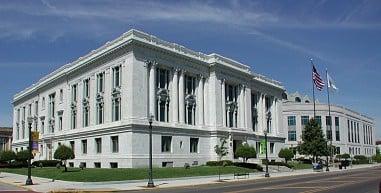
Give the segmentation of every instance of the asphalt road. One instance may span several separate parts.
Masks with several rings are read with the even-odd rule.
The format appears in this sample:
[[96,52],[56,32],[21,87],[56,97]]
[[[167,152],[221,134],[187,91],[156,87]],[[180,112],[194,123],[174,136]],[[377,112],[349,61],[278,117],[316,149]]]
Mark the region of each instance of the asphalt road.
[[216,184],[193,186],[173,188],[159,188],[136,191],[128,191],[128,193],[249,193],[253,192],[258,193],[332,193],[378,193],[378,187],[381,180],[381,167],[376,168],[359,169],[341,172],[333,172],[296,176],[273,178],[245,181],[220,183]]
[[29,191],[20,187],[15,186],[8,184],[0,182],[0,193],[32,193],[32,191]]

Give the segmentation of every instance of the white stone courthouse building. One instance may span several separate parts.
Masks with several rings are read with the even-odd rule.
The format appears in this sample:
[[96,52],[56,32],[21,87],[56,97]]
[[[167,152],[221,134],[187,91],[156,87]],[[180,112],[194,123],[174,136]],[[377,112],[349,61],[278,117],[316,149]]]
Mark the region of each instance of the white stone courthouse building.
[[[316,102],[316,119],[321,126],[324,134],[329,142],[336,147],[336,153],[339,154],[349,153],[352,157],[356,155],[363,155],[370,157],[376,153],[375,135],[376,133],[374,122],[372,118],[347,108],[337,105],[331,104],[331,115],[329,117],[328,104]],[[295,147],[302,142],[302,132],[304,127],[314,115],[313,108],[313,100],[306,96],[297,93],[287,94],[287,99],[283,101],[283,127],[286,131],[286,147]]]
[[[90,168],[120,168],[143,167],[148,166],[149,142],[149,126],[148,117],[154,115],[153,127],[153,164],[157,167],[172,167],[182,166],[186,163],[193,165],[200,165],[211,160],[218,160],[213,148],[220,143],[220,137],[228,137],[229,155],[223,159],[235,160],[234,153],[237,146],[243,143],[248,143],[259,149],[264,136],[264,130],[268,129],[268,150],[270,159],[276,159],[279,151],[284,145],[282,111],[282,95],[285,90],[279,82],[251,71],[250,67],[228,58],[215,54],[208,55],[190,50],[178,44],[166,42],[154,36],[132,29],[121,36],[71,63],[65,65],[40,80],[28,88],[15,95],[13,100],[14,110],[13,133],[14,139],[12,148],[17,152],[28,147],[28,117],[34,117],[31,130],[40,132],[39,153],[35,156],[35,160],[53,159],[54,150],[63,143],[74,149],[75,159],[69,161],[70,166],[78,167],[81,163]],[[259,154],[259,158],[264,158],[264,154]]]

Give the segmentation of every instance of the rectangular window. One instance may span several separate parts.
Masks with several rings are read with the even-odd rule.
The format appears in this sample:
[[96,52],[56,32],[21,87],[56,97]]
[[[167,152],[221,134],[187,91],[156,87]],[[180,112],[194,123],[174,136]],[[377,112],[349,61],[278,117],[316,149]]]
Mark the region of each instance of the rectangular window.
[[96,152],[97,153],[102,153],[102,139],[100,138],[95,138]]
[[190,153],[198,153],[198,148],[199,138],[190,138]]
[[55,93],[54,93],[50,95],[49,96],[49,111],[48,113],[50,118],[54,118],[55,116]]
[[29,104],[28,113],[28,117],[31,117],[32,113],[32,104]]
[[89,98],[90,96],[90,78],[88,78],[84,80],[83,83],[84,87],[83,85],[83,94],[84,92],[83,97],[85,98]]
[[351,123],[351,142],[354,142],[354,134],[353,121],[349,122]]
[[171,146],[172,136],[162,136],[161,139],[161,148],[162,152],[171,152]]
[[89,112],[90,114],[89,110],[89,106],[85,106],[83,110],[84,111],[83,114],[83,125],[84,127],[88,127],[89,125],[89,120],[90,122],[89,118],[90,118]]
[[189,125],[195,125],[195,119],[196,111],[195,113],[196,107],[195,99],[193,96],[195,95],[196,85],[196,78],[192,76],[186,75],[185,76],[184,81],[185,81],[184,85],[185,85],[184,91],[185,95],[185,116],[185,123]]
[[39,111],[38,106],[38,101],[35,101],[35,115],[38,116],[39,114],[38,109]]
[[112,151],[113,153],[117,153],[119,151],[119,147],[118,136],[113,136],[111,137],[112,147]]
[[77,125],[77,111],[76,110],[72,110],[71,119],[71,127],[72,129],[76,129]]
[[113,88],[119,88],[121,85],[121,72],[120,70],[121,66],[117,66],[112,69],[113,73]]
[[60,115],[58,119],[59,123],[58,121],[58,129],[61,131],[63,128],[63,122],[62,118],[63,120],[62,115]]
[[335,133],[336,141],[340,141],[340,122],[339,117],[335,117]]
[[82,152],[83,154],[87,154],[87,140],[82,140]]
[[238,115],[238,110],[239,109],[235,108],[238,102],[238,99],[239,85],[235,85],[225,84],[225,95],[226,107],[226,118],[227,116],[226,122],[226,126],[229,127],[237,127]]
[[101,162],[94,162],[94,168],[101,168]]
[[41,121],[41,132],[43,135],[45,127],[44,121]]
[[104,72],[100,73],[97,75],[97,93],[103,93],[104,91]]
[[42,109],[45,109],[45,97],[42,97],[42,103],[41,106],[42,104]]
[[258,102],[258,95],[254,93],[252,93],[251,96],[251,102],[252,118],[252,127],[253,131],[258,131],[258,108],[257,110]]
[[74,153],[75,153],[75,142],[74,141],[70,141],[70,146]]
[[63,89],[60,89],[60,102],[63,102],[63,97],[64,99],[63,93]]
[[118,163],[116,162],[110,162],[110,168],[118,168]]
[[360,143],[360,131],[359,124],[357,121],[357,143]]
[[119,121],[121,116],[121,105],[120,98],[113,98],[112,105],[112,120],[115,121]]
[[338,155],[341,154],[340,151],[340,147],[336,147],[336,152],[334,152]]
[[348,142],[351,142],[351,138],[349,137],[351,137],[350,132],[350,122],[351,121],[347,120],[347,127],[348,133],[347,131],[348,135]]
[[321,127],[322,123],[321,118],[321,116],[316,116],[315,119],[319,126]]
[[332,139],[332,117],[328,116],[326,116],[326,132],[327,140],[331,141]]
[[[156,71],[156,87],[159,93],[160,97],[161,98],[158,97],[156,101],[156,108],[155,115],[156,121],[167,122],[169,122],[169,107],[170,101],[168,89],[169,87],[169,81],[170,83],[169,77],[170,71],[166,69],[162,68],[157,68]],[[192,120],[190,116],[188,120],[187,118],[185,121],[186,124],[190,120]],[[188,112],[187,111],[187,106],[185,106],[184,109],[184,113]],[[186,86],[186,85],[185,85],[184,90],[185,92]],[[185,119],[186,118],[188,114],[184,114],[186,115]],[[185,78],[183,83],[185,83]],[[188,96],[183,96],[186,97]]]
[[294,116],[288,116],[288,141],[296,141],[296,117]]
[[274,154],[274,143],[270,143],[270,154]]
[[72,85],[71,92],[71,98],[72,102],[77,102],[77,84],[73,84],[75,85]]
[[97,118],[96,122],[98,123],[96,124],[103,124],[104,120],[104,107],[103,103],[97,103],[96,108],[97,106],[97,115],[96,113],[97,117],[95,118]]

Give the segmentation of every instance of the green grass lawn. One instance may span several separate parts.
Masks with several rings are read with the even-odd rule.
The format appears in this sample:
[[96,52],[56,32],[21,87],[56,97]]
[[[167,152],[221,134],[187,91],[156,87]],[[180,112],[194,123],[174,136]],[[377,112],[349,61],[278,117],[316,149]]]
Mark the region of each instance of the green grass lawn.
[[293,169],[297,170],[302,169],[312,169],[312,164],[307,164],[295,162],[289,162],[289,164],[293,166]]
[[[107,169],[103,169],[87,168],[82,170],[78,168],[68,168],[68,172],[63,172],[63,168],[59,169],[55,168],[32,168],[32,176],[43,177],[53,179],[69,181],[89,182],[112,181],[130,180],[147,179],[148,174],[148,170],[145,168],[127,168]],[[218,167],[200,166],[195,167],[191,167],[190,169],[178,168],[153,168],[153,174],[154,178],[167,178],[186,177],[195,176],[218,175]],[[256,172],[257,170],[250,169],[232,166],[228,166],[226,167],[221,167],[221,174],[232,174],[235,172]],[[6,172],[27,175],[27,168],[1,168],[0,172]]]

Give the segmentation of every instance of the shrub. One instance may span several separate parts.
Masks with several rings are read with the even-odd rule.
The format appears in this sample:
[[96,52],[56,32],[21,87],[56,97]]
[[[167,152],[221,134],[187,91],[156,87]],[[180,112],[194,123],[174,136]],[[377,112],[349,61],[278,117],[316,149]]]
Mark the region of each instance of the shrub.
[[33,159],[33,155],[29,153],[29,150],[23,150],[18,152],[17,151],[16,158],[15,157],[16,161],[21,162],[25,162],[25,164],[28,160],[30,155],[31,159]]
[[4,151],[0,153],[0,162],[3,162],[10,163],[11,161],[16,159],[16,155],[15,152],[11,151]]
[[233,164],[233,162],[229,160],[223,160],[221,161],[210,161],[206,162],[206,165],[209,166],[232,166]]
[[42,167],[56,167],[57,164],[62,162],[58,160],[38,160],[40,161],[35,161],[31,164],[36,167],[41,167],[40,163],[41,165],[42,163]]
[[294,157],[294,154],[292,150],[286,148],[284,149],[282,148],[279,152],[278,156],[281,158],[284,158],[286,163]]
[[359,160],[366,160],[369,159],[365,156],[363,155],[356,155],[355,154],[354,159]]
[[[287,163],[281,162],[271,161],[267,163],[269,164],[268,165],[283,166],[290,168],[293,168],[293,166]],[[262,164],[266,164],[267,161],[264,159],[262,160]]]
[[13,161],[15,162],[11,162],[8,167],[11,168],[17,168],[28,167],[28,166],[27,162],[23,161],[24,162],[18,161]]
[[300,158],[294,159],[294,160],[304,164],[312,164],[312,160],[310,159],[306,159],[302,157]]
[[345,160],[350,158],[350,155],[346,153],[344,154],[342,154],[341,157],[342,159],[346,159]]
[[251,158],[256,158],[257,153],[256,152],[255,148],[250,146],[246,143],[246,144],[238,146],[235,153],[236,156],[239,157],[243,158],[244,162],[248,162],[246,161]]
[[257,164],[253,163],[248,163],[238,162],[234,162],[233,165],[237,167],[241,167],[251,169],[255,169],[259,171],[263,171],[263,167]]
[[56,150],[54,154],[54,158],[57,159],[62,160],[60,161],[64,163],[63,165],[65,168],[65,172],[67,171],[66,162],[66,160],[70,159],[74,159],[75,158],[74,151],[69,147],[65,145],[60,145]]
[[353,157],[355,158],[354,159],[352,163],[355,164],[369,164],[369,160],[366,156],[362,155],[357,155]]

